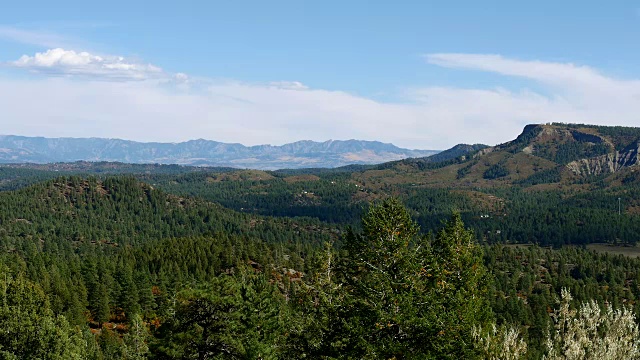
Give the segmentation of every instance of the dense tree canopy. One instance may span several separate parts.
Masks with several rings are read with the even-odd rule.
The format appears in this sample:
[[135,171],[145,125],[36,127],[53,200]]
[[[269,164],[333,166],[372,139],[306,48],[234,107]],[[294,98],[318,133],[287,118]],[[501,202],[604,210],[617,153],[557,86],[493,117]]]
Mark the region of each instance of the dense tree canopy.
[[[515,235],[539,239],[541,243],[589,242],[597,236],[634,236],[634,217],[630,214],[617,217],[618,228],[602,225],[620,193],[606,189],[565,197],[519,190],[493,189],[492,196],[519,200],[508,205],[507,216],[479,217],[465,195],[444,189],[406,188],[400,199],[383,198],[357,210],[342,207],[350,219],[363,214],[361,222],[349,221],[351,229],[309,218],[269,217],[231,210],[183,193],[173,195],[129,177],[96,178],[76,176],[52,179],[14,191],[0,192],[0,356],[9,359],[35,358],[50,359],[319,358],[481,358],[505,349],[533,360],[549,354],[548,330],[557,323],[549,315],[564,288],[571,290],[575,304],[586,303],[637,312],[640,307],[640,259],[600,254],[579,247],[547,248],[496,244]],[[377,195],[356,189],[339,173],[328,173],[315,190],[294,199],[303,207],[313,203],[324,187],[332,185],[345,196]],[[630,185],[625,196],[634,197],[637,189]],[[342,199],[329,206],[340,208]],[[578,210],[563,210],[562,204]],[[541,214],[539,219],[525,214]],[[300,190],[309,188],[301,181]]]

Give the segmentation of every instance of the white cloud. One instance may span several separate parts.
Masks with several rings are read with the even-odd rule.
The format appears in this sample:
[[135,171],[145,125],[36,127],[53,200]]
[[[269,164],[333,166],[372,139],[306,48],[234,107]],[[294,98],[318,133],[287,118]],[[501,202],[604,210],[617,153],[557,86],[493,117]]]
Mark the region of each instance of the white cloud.
[[619,123],[638,126],[640,122],[638,115],[640,95],[640,80],[634,79],[617,79],[607,76],[588,66],[580,66],[569,63],[559,63],[536,61],[526,61],[510,59],[497,55],[469,54],[432,54],[426,56],[428,62],[440,66],[485,71],[505,75],[530,79],[548,87],[552,95],[547,97],[540,97],[547,102],[539,104],[546,107],[557,106],[568,107],[579,114],[579,118],[574,121],[605,123],[610,124]]
[[[440,54],[426,56],[429,63],[452,68],[463,68],[529,79],[543,85],[545,94],[524,88],[515,91],[497,87],[490,89],[470,89],[428,86],[406,90],[404,103],[382,102],[344,92],[315,89],[294,81],[278,81],[262,84],[196,79],[184,74],[162,75],[173,80],[159,85],[157,81],[93,81],[111,79],[110,75],[88,76],[79,81],[64,77],[44,77],[28,80],[0,78],[0,126],[5,134],[53,136],[89,136],[114,137],[146,141],[179,141],[200,138],[251,145],[268,143],[277,144],[304,139],[318,140],[355,138],[391,142],[400,146],[425,149],[444,149],[462,142],[495,144],[515,138],[525,124],[554,121],[635,126],[640,125],[640,82],[634,79],[624,80],[611,78],[592,68],[570,64],[535,61],[521,61],[494,55]],[[69,69],[90,69],[89,73],[95,75],[97,67],[102,71],[136,72],[135,63],[120,58],[63,52],[61,56],[27,57],[28,69],[50,66],[65,74],[70,74]],[[114,65],[117,69],[102,68],[105,64]],[[141,79],[149,78],[143,70]]]
[[[570,63],[560,63],[537,61],[525,61],[506,58],[499,55],[475,54],[461,54],[451,53],[449,54],[432,54],[426,55],[427,61],[432,64],[444,67],[485,71],[510,76],[526,78],[550,85],[562,87],[590,86],[594,87],[599,86],[609,87],[618,86],[621,82],[601,74],[596,70],[587,66],[581,66]],[[639,81],[632,81],[635,87],[639,85]]]
[[[204,138],[228,142],[239,142],[249,145],[269,143],[278,144],[303,139],[321,140],[343,138],[380,139],[380,132],[387,128],[387,133],[394,135],[405,133],[399,126],[414,126],[411,110],[382,104],[345,93],[320,90],[293,90],[264,85],[236,83],[211,83],[204,92],[182,91],[164,88],[149,82],[132,82],[74,81],[65,77],[33,80],[0,80],[0,108],[4,109],[0,124],[4,134],[60,136],[88,136],[115,137],[147,141],[181,141],[197,138]],[[385,138],[398,142],[400,137]]]
[[138,63],[129,61],[120,56],[100,56],[91,54],[87,52],[77,52],[60,48],[57,48],[37,53],[34,56],[24,55],[17,60],[9,63],[10,66],[27,69],[32,71],[58,75],[68,75],[90,77],[118,80],[145,80],[153,78],[165,77],[167,76],[159,67],[149,64]]

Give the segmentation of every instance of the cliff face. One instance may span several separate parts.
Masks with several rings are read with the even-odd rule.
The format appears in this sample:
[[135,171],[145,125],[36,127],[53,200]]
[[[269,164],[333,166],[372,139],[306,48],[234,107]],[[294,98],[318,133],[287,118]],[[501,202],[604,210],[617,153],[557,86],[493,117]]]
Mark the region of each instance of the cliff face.
[[618,151],[600,156],[591,158],[587,158],[574,161],[567,164],[567,168],[577,175],[596,175],[607,174],[616,172],[625,167],[639,166],[638,154],[640,151],[640,139],[623,150],[619,152]]
[[[563,180],[563,174],[568,176],[567,181],[571,181],[576,176],[590,176],[615,173],[626,168],[640,169],[640,161],[637,156],[640,151],[640,128],[598,126],[594,125],[547,123],[526,126],[521,134],[514,140],[478,151],[473,154],[471,163],[457,170],[457,179],[468,182],[487,180],[493,174],[507,174],[498,178],[503,182],[521,182],[529,177],[533,177],[532,182],[539,183],[540,179],[559,181]],[[555,178],[552,174],[558,174]]]
[[[564,165],[574,174],[579,176],[609,174],[614,173],[626,167],[639,166],[638,154],[640,150],[640,137],[633,141],[628,136],[638,136],[635,128],[629,129],[580,125],[545,124],[527,126],[519,137],[513,141],[497,146],[496,150],[504,150],[512,152],[522,152],[550,160],[560,165]],[[617,146],[625,144],[623,149]]]

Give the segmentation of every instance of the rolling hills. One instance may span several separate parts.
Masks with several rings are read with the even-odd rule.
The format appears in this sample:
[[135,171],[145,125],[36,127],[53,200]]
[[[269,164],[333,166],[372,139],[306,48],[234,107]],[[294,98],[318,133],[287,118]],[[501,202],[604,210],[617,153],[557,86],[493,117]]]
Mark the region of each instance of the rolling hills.
[[480,145],[460,145],[434,156],[404,159],[376,165],[360,165],[329,169],[297,169],[270,171],[164,165],[137,165],[110,163],[23,164],[0,168],[0,188],[16,189],[33,181],[58,176],[62,173],[77,174],[89,173],[101,177],[107,174],[126,173],[169,193],[184,197],[202,198],[239,212],[282,217],[304,216],[340,225],[355,224],[369,202],[393,196],[399,198],[410,208],[418,222],[426,229],[435,228],[454,211],[460,211],[464,219],[485,241],[551,244],[555,245],[600,242],[636,243],[640,238],[640,168],[638,160],[638,144],[640,129],[569,124],[528,125],[516,139],[491,147]]
[[[307,171],[239,172],[218,174],[205,172],[153,178],[154,182],[167,191],[192,196],[202,197],[240,211],[279,216],[310,216],[326,221],[347,224],[355,222],[368,202],[391,196],[398,197],[414,211],[414,215],[424,228],[435,228],[454,211],[460,211],[466,223],[472,226],[482,237],[491,242],[517,242],[561,245],[571,243],[612,242],[636,243],[640,238],[640,228],[637,216],[640,212],[640,174],[637,155],[637,145],[640,134],[638,128],[618,128],[583,125],[549,124],[527,126],[517,139],[492,147],[467,147],[468,152],[436,162],[426,158],[405,159],[346,172]],[[590,171],[579,170],[578,164],[588,164]]]

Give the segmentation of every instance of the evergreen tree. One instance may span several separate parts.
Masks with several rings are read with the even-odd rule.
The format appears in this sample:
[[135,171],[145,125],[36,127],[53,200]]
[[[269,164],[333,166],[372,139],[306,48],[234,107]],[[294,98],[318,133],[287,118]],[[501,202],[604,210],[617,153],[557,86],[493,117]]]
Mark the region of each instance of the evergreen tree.
[[93,301],[91,305],[91,312],[94,319],[98,323],[101,328],[104,323],[110,321],[111,314],[109,304],[109,299],[108,290],[105,285],[101,283],[97,285],[96,293]]
[[354,347],[356,341],[350,336],[352,327],[351,320],[354,320],[351,303],[352,297],[347,296],[343,283],[343,279],[337,270],[339,261],[339,257],[331,242],[326,242],[323,251],[316,254],[314,258],[309,260],[315,272],[309,275],[309,279],[301,283],[299,287],[294,287],[295,291],[290,302],[291,312],[288,317],[288,333],[284,346],[284,358],[343,358],[356,357],[363,353]]
[[346,257],[341,268],[346,284],[348,310],[345,328],[350,331],[349,338],[355,342],[348,347],[359,353],[358,357],[381,358],[436,357],[441,358],[467,358],[476,355],[474,345],[470,340],[474,325],[484,325],[491,317],[486,300],[487,276],[482,260],[482,250],[475,244],[472,233],[464,227],[459,215],[455,213],[433,240],[418,235],[418,227],[402,204],[393,198],[372,206],[363,218],[363,234],[349,232],[345,240]]
[[159,338],[154,349],[156,356],[173,359],[196,358],[200,359],[213,358],[227,358],[231,359],[240,357],[243,352],[241,337],[241,319],[242,315],[239,311],[240,305],[237,284],[229,277],[223,276],[214,279],[209,283],[207,289],[189,290],[181,293],[175,308],[175,315],[166,322],[160,329]]
[[84,335],[78,327],[70,325],[62,315],[55,316],[50,308],[43,291],[39,286],[27,280],[21,275],[14,277],[5,272],[0,274],[0,330],[0,357],[8,359],[42,359],[47,360],[78,359],[84,359],[84,354],[89,348],[90,344],[84,341]]
[[134,314],[131,318],[129,326],[129,330],[124,339],[126,358],[129,360],[141,360],[146,359],[149,349],[147,342],[149,341],[150,335],[146,326],[142,318],[139,314]]
[[464,227],[460,214],[454,213],[451,218],[437,234],[427,254],[429,261],[426,270],[429,284],[428,288],[432,295],[428,308],[425,327],[428,331],[418,334],[416,338],[428,342],[439,358],[466,358],[472,356],[475,350],[471,341],[473,328],[477,326],[485,326],[492,316],[487,298],[489,279],[482,257],[482,250],[476,243],[472,232]]

